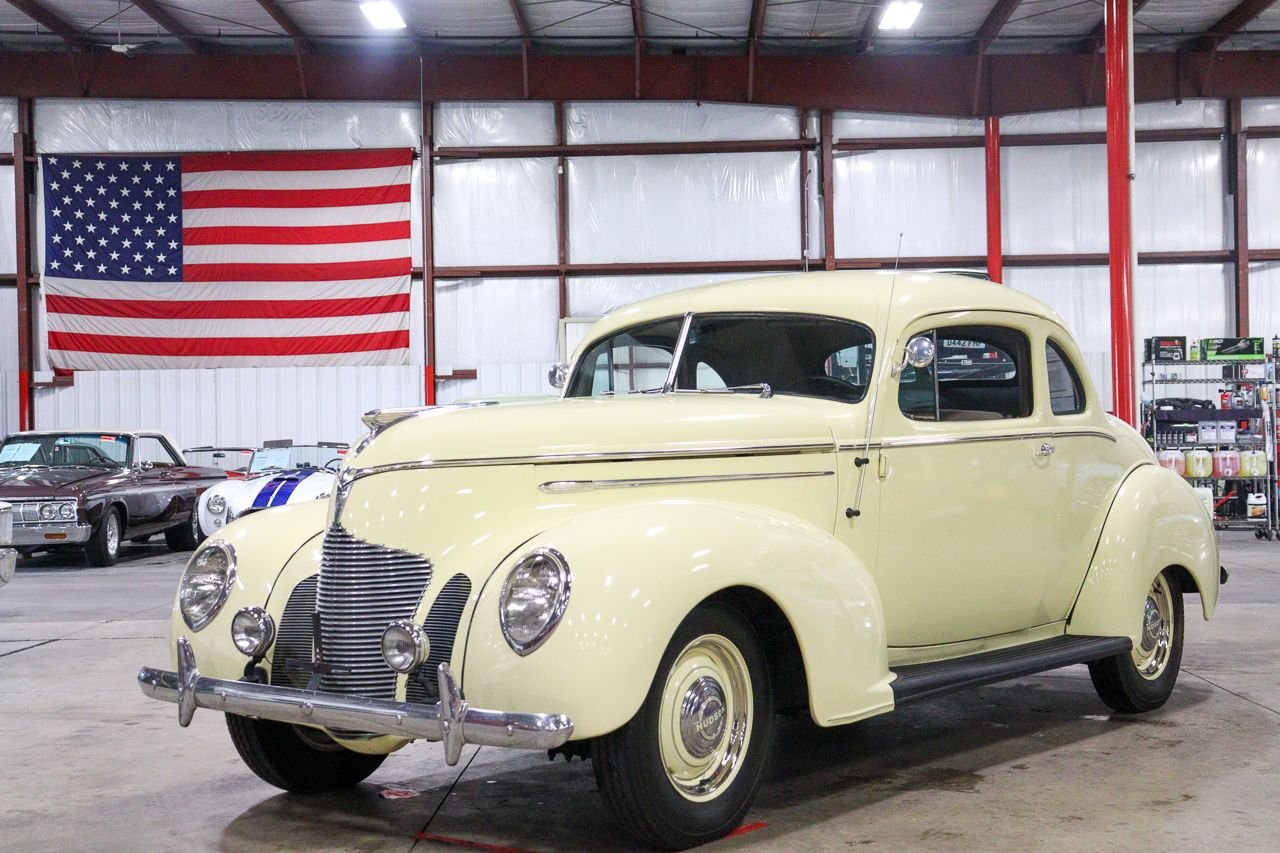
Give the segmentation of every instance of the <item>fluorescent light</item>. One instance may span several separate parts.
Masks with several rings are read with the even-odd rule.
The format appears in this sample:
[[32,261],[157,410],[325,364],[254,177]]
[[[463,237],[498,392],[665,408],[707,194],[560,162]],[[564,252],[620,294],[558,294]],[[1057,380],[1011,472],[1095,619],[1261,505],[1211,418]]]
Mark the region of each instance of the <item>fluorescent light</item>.
[[373,27],[380,30],[397,29],[406,29],[406,24],[398,10],[391,0],[366,0],[360,3],[360,8]]
[[922,3],[914,0],[894,0],[886,8],[881,18],[879,26],[879,30],[908,30],[912,28],[922,8]]

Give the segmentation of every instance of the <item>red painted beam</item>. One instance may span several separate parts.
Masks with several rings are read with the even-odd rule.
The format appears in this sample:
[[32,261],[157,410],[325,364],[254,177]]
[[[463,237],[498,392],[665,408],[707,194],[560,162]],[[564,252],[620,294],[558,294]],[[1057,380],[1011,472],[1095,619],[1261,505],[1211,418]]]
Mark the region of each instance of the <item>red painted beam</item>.
[[1259,15],[1274,4],[1277,0],[1243,0],[1225,15],[1211,26],[1202,36],[1195,41],[1193,47],[1198,50],[1213,53],[1220,44],[1245,27]]
[[1106,83],[1108,174],[1108,209],[1110,276],[1113,410],[1116,417],[1131,425],[1136,425],[1133,317],[1134,246],[1132,239],[1131,185],[1131,158],[1133,135],[1131,111],[1132,101],[1132,0],[1103,0],[1106,29]]
[[987,266],[988,274],[993,281],[1003,282],[1003,250],[1001,224],[1001,142],[999,116],[986,117],[985,124],[986,231],[987,235]]

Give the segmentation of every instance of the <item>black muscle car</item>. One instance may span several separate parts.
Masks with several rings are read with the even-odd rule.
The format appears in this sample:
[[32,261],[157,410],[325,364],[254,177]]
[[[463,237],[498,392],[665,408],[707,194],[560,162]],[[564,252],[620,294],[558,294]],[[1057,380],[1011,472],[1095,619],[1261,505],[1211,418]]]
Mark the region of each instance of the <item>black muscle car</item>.
[[188,466],[169,438],[157,432],[38,431],[10,434],[0,446],[0,499],[13,505],[13,545],[24,556],[42,550],[83,549],[90,565],[103,566],[115,563],[122,540],[142,540],[162,531],[171,550],[193,550],[201,538],[195,519],[196,502],[201,492],[227,477],[220,469]]

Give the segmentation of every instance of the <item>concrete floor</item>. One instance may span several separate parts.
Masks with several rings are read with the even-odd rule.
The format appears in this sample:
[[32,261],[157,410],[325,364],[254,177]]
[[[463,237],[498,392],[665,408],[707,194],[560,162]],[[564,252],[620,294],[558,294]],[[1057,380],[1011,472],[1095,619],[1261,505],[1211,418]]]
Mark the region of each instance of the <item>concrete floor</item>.
[[[897,850],[1275,849],[1280,842],[1280,544],[1224,532],[1222,558],[1232,575],[1214,622],[1188,621],[1182,678],[1166,709],[1140,717],[1118,718],[1097,700],[1083,666],[964,693],[841,729],[823,731],[804,721],[780,721],[774,760],[747,821],[764,827],[717,844],[721,849],[838,850],[864,845]],[[161,545],[128,546],[118,567],[95,570],[47,556],[21,562],[17,576],[0,597],[0,850],[234,850],[357,849],[620,850],[629,844],[606,811],[587,763],[548,763],[544,755],[468,747],[462,760],[475,759],[442,805],[459,769],[445,767],[439,744],[416,744],[390,757],[369,782],[350,792],[312,797],[288,796],[261,782],[240,763],[219,714],[201,710],[188,730],[177,727],[175,706],[144,700],[134,681],[140,664],[167,665],[166,635],[171,599],[186,555],[171,554]],[[1198,599],[1188,599],[1188,615],[1198,614]]]

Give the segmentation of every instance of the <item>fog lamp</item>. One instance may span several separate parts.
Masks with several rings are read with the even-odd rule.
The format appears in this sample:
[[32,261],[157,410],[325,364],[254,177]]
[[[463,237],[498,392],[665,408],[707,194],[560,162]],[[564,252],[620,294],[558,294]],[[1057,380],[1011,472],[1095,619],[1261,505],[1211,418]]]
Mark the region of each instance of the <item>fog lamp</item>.
[[260,655],[273,643],[275,632],[274,623],[270,615],[260,608],[255,606],[241,608],[234,616],[231,623],[231,631],[233,642],[239,651],[248,656],[253,657]]
[[422,629],[408,620],[395,620],[385,629],[381,639],[381,650],[385,661],[390,668],[401,673],[412,673],[422,666],[429,653],[429,641]]

